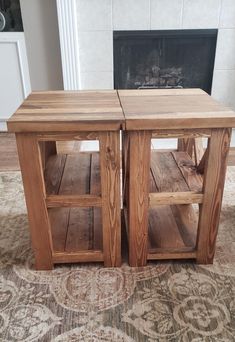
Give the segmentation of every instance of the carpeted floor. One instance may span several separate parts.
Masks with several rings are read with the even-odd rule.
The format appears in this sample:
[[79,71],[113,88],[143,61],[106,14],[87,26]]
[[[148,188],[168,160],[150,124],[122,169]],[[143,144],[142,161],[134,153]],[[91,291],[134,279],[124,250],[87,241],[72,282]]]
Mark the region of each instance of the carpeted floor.
[[207,342],[212,341],[222,342],[235,341],[235,167],[229,167],[215,261],[213,266],[199,266],[188,263],[171,262],[167,263],[151,263],[148,267],[139,269],[124,265],[119,269],[104,268],[100,265],[82,265],[58,267],[50,272],[37,272],[33,270],[26,212],[20,174],[19,172],[0,173],[0,341],[53,341],[57,342],[76,341],[82,342],[105,341],[116,342],[147,341]]

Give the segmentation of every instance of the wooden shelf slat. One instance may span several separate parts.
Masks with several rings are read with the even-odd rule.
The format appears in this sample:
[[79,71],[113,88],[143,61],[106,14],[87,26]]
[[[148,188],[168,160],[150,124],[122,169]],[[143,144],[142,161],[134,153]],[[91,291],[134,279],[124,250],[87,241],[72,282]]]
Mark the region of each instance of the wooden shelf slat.
[[101,207],[102,205],[102,200],[101,196],[87,195],[51,195],[46,197],[46,203],[48,208],[59,207]]
[[183,241],[185,246],[191,248],[196,246],[197,233],[198,227],[198,216],[195,211],[192,205],[190,204],[186,204],[182,205],[173,205],[171,206],[171,210]]
[[52,208],[54,209],[49,209],[48,212],[51,228],[52,239],[53,249],[55,251],[60,251],[60,252],[65,250],[69,220],[70,210],[69,208],[64,208],[62,211],[61,208]]
[[154,253],[148,253],[147,255],[147,259],[150,260],[163,260],[184,259],[196,259],[196,251],[182,251],[168,252],[165,250],[160,251],[160,250],[158,251],[154,251]]
[[92,250],[92,251],[72,252],[57,252],[53,253],[52,257],[54,263],[67,263],[86,262],[100,262],[104,261],[103,252],[99,250]]
[[197,169],[190,157],[186,152],[172,152],[172,154],[188,186],[191,191],[202,192],[203,176],[202,178],[201,174],[197,173]]
[[185,192],[190,190],[188,186],[171,153],[171,152],[160,153],[156,152],[151,152],[151,168],[158,192]]
[[[53,249],[54,249],[53,260],[55,262],[103,261],[102,221],[101,210],[102,201],[101,197],[99,153],[83,153],[76,155],[68,155],[66,161],[61,181],[61,186],[59,190],[59,195],[49,195],[46,199],[52,231]],[[76,181],[76,187],[74,184]]]
[[88,194],[90,189],[90,172],[91,154],[89,153],[84,154],[78,153],[79,154],[69,155],[68,154],[61,183],[59,191],[59,195],[77,195]]
[[[92,153],[91,161],[91,165],[90,186],[90,193],[91,195],[96,194],[96,195],[101,194],[100,169],[99,158],[99,154],[97,153]],[[99,249],[103,250],[103,244],[102,223],[102,217],[101,210],[98,208],[93,207],[93,248],[99,250]]]
[[198,203],[202,203],[203,201],[202,187],[203,179],[201,175],[197,173],[194,163],[186,152],[157,152],[156,150],[151,152],[150,190],[149,198],[150,206],[159,205],[185,204]]
[[159,206],[154,209],[150,208],[148,214],[149,212],[149,227],[148,231],[149,239],[149,249],[154,249],[158,248],[165,249],[173,248],[175,249],[186,247],[180,233],[177,225],[171,210],[170,206]]
[[47,193],[48,194],[53,195],[58,193],[61,182],[62,176],[64,171],[67,155],[58,154],[52,156],[48,159],[44,173],[45,185]]
[[155,193],[151,193],[149,194],[150,206],[161,205],[183,204],[202,203],[203,201],[203,194],[194,192],[193,191],[189,191],[187,192],[171,192]]

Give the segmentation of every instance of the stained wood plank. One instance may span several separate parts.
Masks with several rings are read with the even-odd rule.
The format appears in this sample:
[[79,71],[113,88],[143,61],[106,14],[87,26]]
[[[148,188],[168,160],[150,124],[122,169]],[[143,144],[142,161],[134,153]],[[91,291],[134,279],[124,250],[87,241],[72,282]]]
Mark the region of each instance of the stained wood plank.
[[151,168],[153,176],[155,180],[156,185],[159,192],[185,192],[190,190],[182,175],[171,153],[161,153],[151,152]]
[[26,99],[13,116],[9,119],[7,123],[9,131],[16,132],[63,132],[95,131],[110,130],[119,130],[124,119],[122,111],[116,91],[98,91],[82,93],[78,91],[69,94],[65,91],[59,93],[55,92],[49,92],[33,93]]
[[151,132],[140,131],[138,132],[130,132],[130,144],[129,151],[130,161],[129,200],[129,220],[128,224],[129,228],[129,262],[131,266],[142,266],[146,265],[147,259],[148,226],[148,206],[149,184],[150,160]]
[[196,128],[192,129],[178,129],[158,130],[154,130],[152,133],[152,137],[153,139],[170,138],[193,138],[195,139],[203,137],[210,137],[211,133],[211,130],[209,129],[199,129]]
[[48,141],[44,142],[40,142],[39,145],[41,153],[41,157],[43,168],[44,170],[46,166],[48,160],[51,156],[56,155],[57,152],[56,147],[56,143],[53,141]]
[[77,195],[88,194],[90,190],[90,169],[91,155],[88,153],[80,153],[76,155],[67,155],[67,159],[59,192],[60,195]]
[[79,251],[73,252],[57,252],[53,253],[53,262],[56,263],[68,263],[87,262],[101,262],[104,260],[103,253],[99,250],[91,250],[89,251],[85,251],[77,252]]
[[178,227],[179,232],[186,247],[191,247],[195,248],[196,246],[196,242],[198,226],[198,215],[196,215],[195,211],[192,205],[190,204],[185,204],[183,205],[172,205],[171,208],[175,221]]
[[100,156],[101,178],[102,200],[103,200],[102,213],[103,235],[104,263],[107,266],[120,266],[121,262],[121,219],[120,196],[120,132],[100,132]]
[[[23,181],[30,228],[31,237],[35,258],[35,269],[46,270],[52,269],[53,265],[52,256],[52,241],[49,218],[44,198],[45,198],[45,190],[43,176],[43,170],[40,155],[40,151],[36,137],[32,134],[17,134],[16,138]],[[30,157],[30,163],[29,160],[29,155]]]
[[65,251],[65,247],[68,229],[70,210],[71,209],[65,208],[56,208],[52,209],[49,209],[48,213],[50,220],[52,236],[53,246],[53,252],[60,252]]
[[210,140],[208,156],[204,178],[204,184],[203,188],[204,196],[204,201],[200,208],[199,225],[197,248],[197,263],[212,263],[214,256],[219,223],[220,213],[222,202],[222,200],[227,163],[227,159],[231,136],[231,129],[216,129],[212,131],[212,135]]
[[[90,190],[90,170],[91,154],[81,154],[76,155],[68,155],[61,184],[59,192],[60,195],[79,195],[88,194]],[[68,252],[72,252],[81,250],[85,250],[90,248],[90,238],[92,229],[92,225],[90,209],[86,208],[74,208],[70,210],[70,216],[65,250]]]
[[[62,207],[69,205],[77,205],[70,202],[68,203],[64,200],[68,197],[74,199],[75,203],[80,198],[89,198],[94,199],[98,197],[93,194],[100,194],[100,178],[99,155],[98,153],[87,153],[87,158],[83,159],[87,162],[91,158],[89,173],[90,184],[83,182],[83,188],[80,188],[80,192],[91,190],[89,195],[76,195],[50,196],[49,200],[52,196],[52,203],[47,203],[49,206],[56,203],[61,207],[59,208],[49,209],[49,212],[52,229],[54,252],[57,253],[54,262],[66,262],[66,255],[68,255],[68,260],[87,261],[95,261],[94,258],[97,257],[97,261],[101,261],[101,257],[96,253],[93,253],[91,257],[89,251],[93,250],[97,251],[102,250],[102,233],[101,210],[100,208],[74,208],[70,209]],[[79,171],[79,165],[75,163],[74,167]],[[88,200],[87,205],[95,204]],[[84,174],[80,173],[80,177],[84,178]],[[61,253],[59,258],[57,251]],[[99,198],[99,205],[101,205],[101,201]],[[78,159],[71,159],[75,162]],[[75,254],[78,253],[77,260]],[[84,201],[78,204],[84,204]],[[86,260],[86,255],[89,258]]]
[[164,250],[164,251],[159,250],[156,252],[157,251],[153,251],[153,253],[148,253],[148,260],[166,260],[188,259],[195,259],[196,257],[196,251],[194,251],[188,250],[186,247],[186,250],[179,251],[173,250],[168,251]]
[[160,205],[183,204],[198,203],[202,203],[203,201],[203,194],[202,194],[195,192],[190,191],[186,192],[175,192],[151,193],[149,195],[149,205],[152,206]]
[[45,185],[47,194],[58,194],[59,189],[61,182],[62,177],[64,170],[65,165],[67,156],[66,155],[58,154],[59,155],[54,155],[49,158],[46,164],[45,170],[44,171]]
[[90,195],[51,195],[46,197],[46,203],[48,208],[59,207],[101,207],[102,205],[102,200],[101,196],[97,196],[88,194]]
[[70,215],[68,227],[68,231],[67,235],[65,251],[68,252],[73,252],[90,250],[93,246],[92,242],[93,232],[93,217],[91,208],[71,208],[70,211]]
[[185,245],[183,241],[171,210],[170,206],[157,206],[159,207],[149,209],[149,239],[150,249],[158,248],[165,249],[169,248],[173,248],[177,249],[185,247]]
[[200,162],[203,157],[204,153],[203,142],[202,138],[198,137],[194,139],[194,147],[195,163],[197,165],[199,165]]
[[180,151],[182,151],[188,153],[188,155],[192,158],[194,150],[194,139],[192,138],[182,138],[178,139],[178,146],[177,150]]
[[[70,142],[74,142],[84,140],[96,140],[98,139],[98,135],[97,132],[85,132],[69,133],[63,132],[65,133],[58,134],[55,132],[56,133],[52,133],[38,134],[37,135],[38,140],[43,141],[50,141],[54,140],[55,141]],[[71,150],[67,152],[68,154],[73,151]]]
[[205,151],[203,156],[200,161],[200,162],[197,166],[197,172],[201,174],[204,174],[204,170],[205,170],[208,159],[209,149],[210,140],[209,138],[208,145],[208,146]]
[[203,180],[202,176],[198,173],[197,174],[197,169],[195,165],[189,155],[185,152],[172,152],[172,154],[188,186],[191,191],[200,192],[202,191],[202,186]]
[[[100,167],[99,154],[97,153],[92,153],[91,164],[90,188],[90,194],[92,195],[97,194],[95,195],[100,195],[101,193],[101,184]],[[102,220],[101,209],[99,208],[93,208],[93,248],[97,250],[101,250],[103,249],[103,245]]]
[[199,93],[194,90],[188,91],[188,89],[180,89],[173,93],[171,90],[133,90],[118,90],[118,93],[125,117],[125,129],[130,130],[166,130],[203,128],[203,129],[223,127],[234,127],[235,121],[235,113],[231,110],[221,105],[205,93]]

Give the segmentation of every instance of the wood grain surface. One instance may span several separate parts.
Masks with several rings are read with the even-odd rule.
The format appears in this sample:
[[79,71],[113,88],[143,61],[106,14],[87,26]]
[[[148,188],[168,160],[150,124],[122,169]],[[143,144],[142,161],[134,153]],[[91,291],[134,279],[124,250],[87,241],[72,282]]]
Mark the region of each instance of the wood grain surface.
[[129,247],[129,264],[132,266],[142,266],[146,265],[147,259],[148,226],[149,184],[150,160],[151,132],[145,131],[130,132],[130,144],[129,151],[130,165],[129,172],[130,176],[129,183],[129,205],[128,203],[129,211],[128,215],[129,217],[128,225]]
[[48,92],[32,92],[12,117],[8,121],[8,130],[12,132],[52,132],[54,131],[67,133],[68,132],[114,130],[119,130],[124,120],[122,111],[116,91],[112,90],[108,91],[82,91],[68,92],[64,91]]
[[164,129],[168,130],[173,129],[207,128],[230,127],[235,127],[235,113],[231,110],[223,106],[201,90],[195,89],[188,89],[166,90],[157,89],[153,90],[118,90],[120,100],[125,118],[125,126],[127,130],[145,130]]
[[50,224],[47,210],[45,202],[45,192],[42,161],[40,157],[40,150],[36,138],[33,134],[17,134],[16,138],[19,155],[19,158],[23,181],[28,214],[32,244],[35,256],[35,269],[46,270],[52,269],[53,265],[52,256],[52,242]]
[[229,149],[231,134],[231,129],[214,129],[212,132],[208,153],[208,158],[206,162],[204,174],[204,186],[203,184],[204,199],[200,209],[197,248],[197,262],[204,264],[212,263],[214,256],[216,244],[216,239],[218,231],[219,221],[223,194],[227,163],[227,158]]
[[120,204],[121,206],[120,187],[120,132],[101,132],[99,137],[100,145],[100,161],[101,183],[102,207],[103,242],[104,262],[106,266],[121,266],[121,211]]

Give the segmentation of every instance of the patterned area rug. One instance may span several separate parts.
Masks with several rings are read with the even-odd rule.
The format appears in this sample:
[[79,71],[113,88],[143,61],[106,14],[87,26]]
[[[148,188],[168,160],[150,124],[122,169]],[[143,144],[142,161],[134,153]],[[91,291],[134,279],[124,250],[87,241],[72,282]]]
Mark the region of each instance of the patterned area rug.
[[56,267],[53,271],[35,272],[32,267],[32,253],[30,247],[28,225],[20,172],[0,173],[0,341],[52,341],[57,342],[74,341],[85,342],[102,341],[119,342],[148,341],[206,342],[213,341],[222,342],[235,341],[235,167],[230,167],[228,171],[216,256],[214,266],[198,266],[193,264],[174,262],[149,264],[146,268],[130,268],[124,264],[121,269],[104,268],[100,265],[81,265]]

